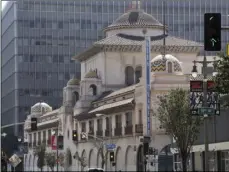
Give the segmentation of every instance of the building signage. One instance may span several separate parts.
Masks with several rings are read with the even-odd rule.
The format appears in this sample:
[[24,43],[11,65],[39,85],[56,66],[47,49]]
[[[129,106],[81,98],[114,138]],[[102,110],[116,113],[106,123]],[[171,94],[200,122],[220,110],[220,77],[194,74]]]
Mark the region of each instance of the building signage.
[[146,104],[147,102],[146,107],[147,123],[147,135],[150,135],[150,109],[151,105],[150,100],[151,100],[150,91],[150,75],[151,71],[150,68],[150,60],[151,52],[150,37],[146,37],[146,69],[145,67],[146,71]]
[[57,139],[55,135],[51,136],[51,144],[52,150],[56,150],[57,148]]
[[203,81],[190,81],[190,91],[193,92],[203,92]]
[[215,86],[215,82],[213,81],[207,81],[207,91],[210,92],[215,92],[216,91]]

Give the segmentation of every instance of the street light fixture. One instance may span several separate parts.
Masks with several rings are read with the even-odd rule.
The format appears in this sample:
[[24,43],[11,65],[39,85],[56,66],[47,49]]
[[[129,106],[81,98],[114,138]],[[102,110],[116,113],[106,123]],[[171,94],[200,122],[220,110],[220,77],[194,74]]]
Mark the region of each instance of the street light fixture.
[[192,71],[192,75],[195,79],[197,76],[197,70],[196,61],[194,61],[194,63]]

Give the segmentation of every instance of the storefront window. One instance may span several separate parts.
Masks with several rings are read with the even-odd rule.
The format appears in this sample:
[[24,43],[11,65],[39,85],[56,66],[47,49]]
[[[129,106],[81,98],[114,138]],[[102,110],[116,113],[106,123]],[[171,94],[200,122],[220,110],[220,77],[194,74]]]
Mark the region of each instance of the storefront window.
[[229,151],[223,151],[222,153],[222,157],[221,162],[222,160],[221,165],[222,165],[221,170],[224,171],[229,171]]
[[217,153],[215,152],[210,152],[209,155],[209,170],[212,171],[218,171],[217,168]]

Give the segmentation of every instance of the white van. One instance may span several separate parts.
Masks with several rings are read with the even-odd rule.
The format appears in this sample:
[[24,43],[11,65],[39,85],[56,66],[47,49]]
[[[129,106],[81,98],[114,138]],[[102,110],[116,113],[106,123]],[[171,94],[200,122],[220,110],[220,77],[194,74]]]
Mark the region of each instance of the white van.
[[90,168],[86,171],[91,172],[104,172],[104,169],[100,168]]

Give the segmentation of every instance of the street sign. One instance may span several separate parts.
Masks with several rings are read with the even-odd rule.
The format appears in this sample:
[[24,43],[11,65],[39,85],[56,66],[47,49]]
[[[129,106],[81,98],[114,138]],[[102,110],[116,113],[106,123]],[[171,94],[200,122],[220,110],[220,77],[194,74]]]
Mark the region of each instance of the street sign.
[[21,162],[21,159],[15,154],[10,157],[12,158],[9,158],[9,160],[11,164],[14,168]]
[[106,144],[107,151],[108,150],[112,150],[116,148],[116,145],[114,144]]
[[87,133],[82,132],[81,135],[81,140],[86,140],[87,138]]
[[203,115],[205,114],[210,115],[215,115],[215,109],[213,108],[205,107],[201,107],[203,108],[198,108],[198,114]]

